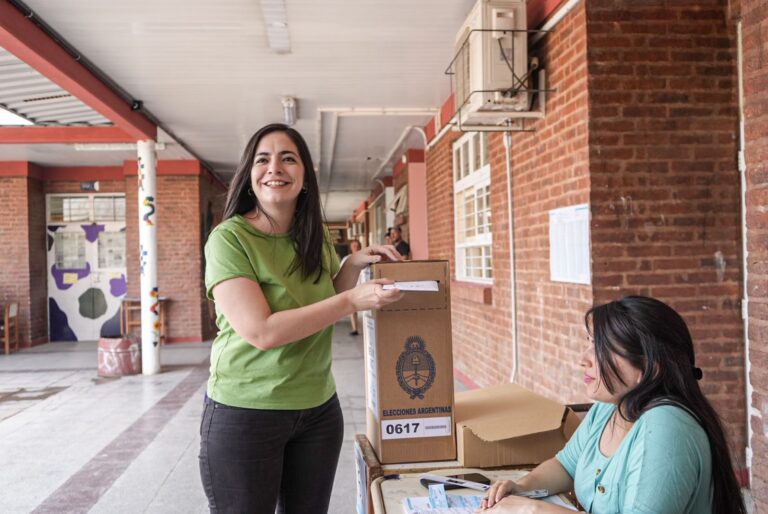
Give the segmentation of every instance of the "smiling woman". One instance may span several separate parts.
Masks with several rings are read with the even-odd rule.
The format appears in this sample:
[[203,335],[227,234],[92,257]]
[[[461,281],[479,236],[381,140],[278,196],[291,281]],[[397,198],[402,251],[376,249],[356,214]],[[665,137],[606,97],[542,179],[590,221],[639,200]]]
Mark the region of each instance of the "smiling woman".
[[230,186],[222,223],[211,232],[205,247],[207,295],[216,303],[218,334],[212,346],[210,377],[201,428],[200,471],[211,512],[274,513],[277,504],[285,514],[327,511],[343,434],[343,419],[331,370],[332,323],[359,310],[375,309],[402,298],[402,292],[382,289],[386,278],[356,286],[358,274],[368,263],[402,259],[392,246],[373,246],[352,255],[340,265],[328,232],[323,226],[318,185],[307,144],[297,131],[279,123],[260,129],[249,141]]

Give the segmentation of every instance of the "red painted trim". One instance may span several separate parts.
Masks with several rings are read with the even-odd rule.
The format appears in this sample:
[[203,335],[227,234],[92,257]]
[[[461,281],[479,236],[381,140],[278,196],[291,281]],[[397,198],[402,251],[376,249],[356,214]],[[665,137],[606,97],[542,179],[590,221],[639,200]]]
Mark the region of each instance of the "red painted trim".
[[50,181],[123,181],[124,177],[123,168],[118,166],[94,166],[92,167],[52,167],[44,168],[44,180]]
[[389,187],[393,186],[393,177],[391,176],[385,176],[382,180],[383,184],[387,187]]
[[362,213],[367,209],[367,205],[368,205],[366,201],[363,201],[353,213],[352,217],[353,221]]
[[457,368],[454,368],[454,377],[465,386],[469,389],[480,389],[479,385],[477,384],[466,375]]
[[28,127],[0,127],[0,144],[63,144],[86,143],[132,143],[136,140],[117,127],[41,127],[32,126]]
[[427,141],[431,141],[435,137],[436,133],[436,129],[437,119],[433,117],[424,128],[425,133]]
[[394,178],[399,177],[400,173],[402,173],[405,168],[406,168],[406,164],[401,161],[403,160],[398,160],[393,169],[393,175],[392,175]]
[[116,93],[78,62],[34,23],[8,2],[0,2],[0,46],[20,59],[123,129],[136,140],[155,139],[157,135],[157,127],[140,113],[131,110],[130,106]]
[[26,177],[38,180],[44,180],[44,168],[27,161],[6,161],[4,162],[0,162],[0,177]]
[[407,162],[410,164],[415,163],[421,163],[425,162],[425,151],[422,149],[408,149],[406,154],[407,158]]
[[543,22],[553,14],[565,0],[530,0],[527,5],[527,14],[528,28],[533,29],[538,28],[543,25]]
[[0,163],[0,177],[25,177],[29,176],[29,163],[26,161],[5,161]]
[[[204,174],[204,169],[199,161],[195,160],[159,160],[157,163],[157,175],[189,175],[198,176]],[[137,161],[127,160],[123,164],[123,171],[124,175],[137,175],[138,169]]]
[[440,119],[443,120],[443,124],[441,128],[449,122],[456,112],[455,95],[451,94],[446,100],[441,107],[440,112]]

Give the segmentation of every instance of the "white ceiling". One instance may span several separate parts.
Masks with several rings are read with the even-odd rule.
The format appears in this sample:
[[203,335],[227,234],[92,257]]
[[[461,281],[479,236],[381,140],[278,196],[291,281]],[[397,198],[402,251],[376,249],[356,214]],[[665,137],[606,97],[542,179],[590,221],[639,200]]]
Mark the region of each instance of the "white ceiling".
[[[285,95],[297,97],[299,118],[295,126],[306,138],[315,159],[321,158],[319,170],[328,220],[344,220],[371,191],[371,178],[408,125],[424,126],[450,93],[450,82],[443,73],[452,56],[456,32],[475,0],[285,0],[292,52],[281,56],[269,50],[259,0],[163,0],[104,1],[100,0],[26,0],[32,10],[120,86],[138,100],[194,152],[224,176],[232,171],[249,136],[261,125],[282,119],[280,98]],[[418,110],[418,115],[337,116],[327,108]],[[72,164],[91,164],[94,157],[80,161],[82,152],[64,152]],[[406,144],[423,145],[423,137],[414,132],[406,137]],[[0,160],[15,149],[0,145]]]

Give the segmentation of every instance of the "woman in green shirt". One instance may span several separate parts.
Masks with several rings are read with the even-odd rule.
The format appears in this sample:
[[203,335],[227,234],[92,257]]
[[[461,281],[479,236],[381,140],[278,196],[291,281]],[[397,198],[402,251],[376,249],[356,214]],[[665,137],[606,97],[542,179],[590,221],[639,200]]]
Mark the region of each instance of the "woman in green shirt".
[[216,303],[218,334],[212,346],[210,375],[201,428],[200,472],[211,512],[275,513],[326,513],[343,436],[343,420],[331,370],[332,323],[356,311],[374,309],[402,298],[402,292],[382,289],[387,280],[375,280],[357,286],[358,273],[369,263],[403,258],[390,246],[371,246],[351,256],[341,268],[328,233],[323,227],[318,185],[308,147],[298,132],[284,125],[274,124],[261,128],[249,141],[229,188],[223,222],[212,231],[205,246],[207,295]]
[[666,304],[652,298],[630,296],[591,309],[585,317],[591,343],[581,358],[587,395],[596,402],[564,449],[553,458],[541,464],[519,482],[503,481],[493,485],[483,506],[495,513],[566,513],[567,509],[546,503],[507,495],[530,489],[547,489],[553,494],[574,490],[581,505],[589,512],[596,514],[746,514],[719,418],[698,387],[703,372],[696,367],[691,335],[682,317]]

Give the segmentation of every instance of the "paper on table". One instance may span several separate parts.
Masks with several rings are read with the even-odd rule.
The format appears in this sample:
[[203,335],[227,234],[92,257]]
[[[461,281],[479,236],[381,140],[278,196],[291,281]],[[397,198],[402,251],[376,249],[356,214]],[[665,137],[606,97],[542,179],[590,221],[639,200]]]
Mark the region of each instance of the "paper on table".
[[414,291],[435,292],[439,291],[438,281],[404,281],[396,282],[393,284],[386,284],[382,286],[384,290],[396,288],[402,291]]
[[433,484],[429,486],[429,497],[409,497],[402,500],[403,509],[406,514],[473,514],[479,507],[483,497],[478,495],[450,495],[446,494],[443,484]]

